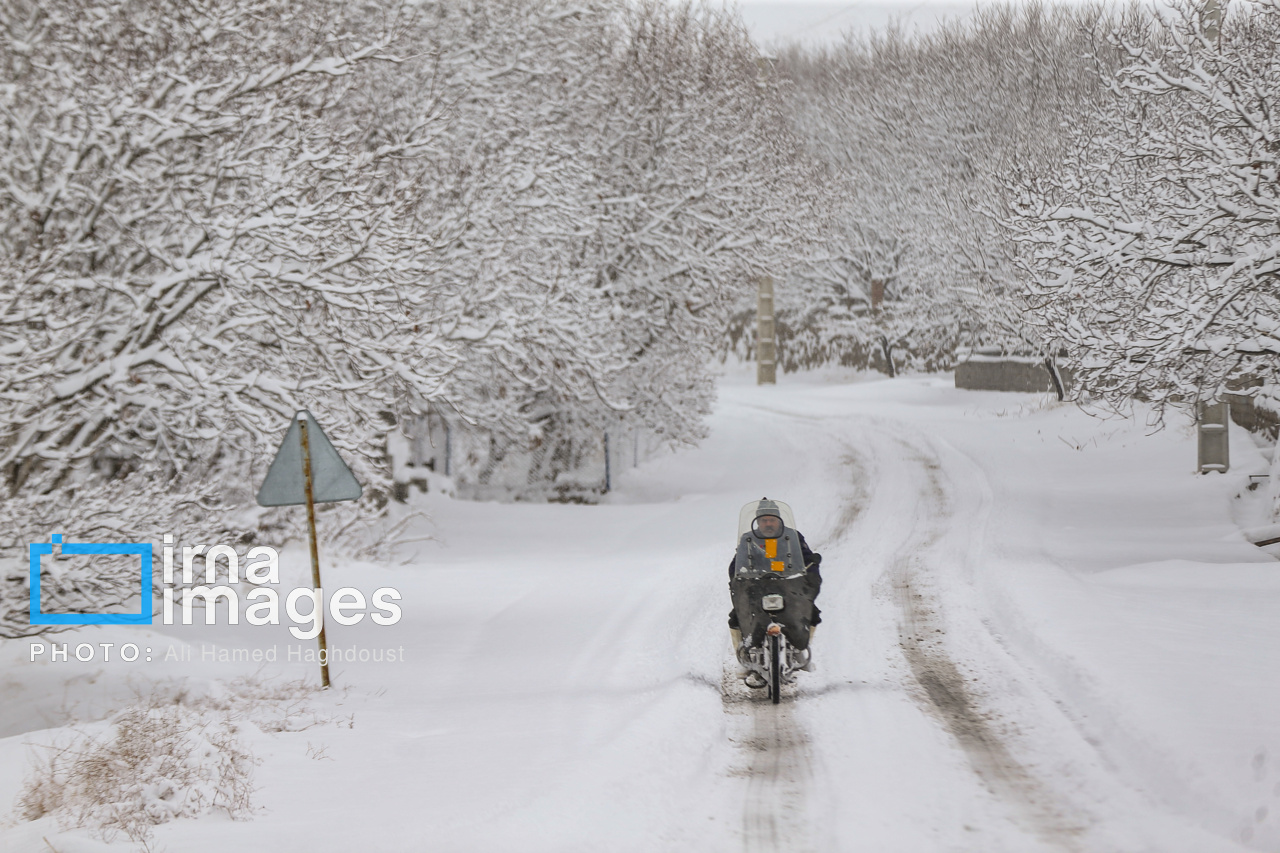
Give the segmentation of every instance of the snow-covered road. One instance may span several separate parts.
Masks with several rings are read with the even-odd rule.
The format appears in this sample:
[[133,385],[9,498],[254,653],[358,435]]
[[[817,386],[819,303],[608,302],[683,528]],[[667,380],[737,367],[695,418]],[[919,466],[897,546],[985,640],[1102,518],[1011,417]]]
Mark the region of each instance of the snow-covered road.
[[[337,692],[319,703],[351,723],[257,737],[259,814],[250,822],[208,818],[159,826],[156,844],[173,850],[588,851],[1187,851],[1280,850],[1280,776],[1271,767],[1280,752],[1280,585],[1272,558],[1243,542],[1232,516],[1247,473],[1264,464],[1246,436],[1237,435],[1231,475],[1195,477],[1193,440],[1183,428],[1147,436],[1135,425],[1100,421],[1033,396],[959,392],[945,376],[845,384],[809,379],[761,389],[729,376],[706,444],[620,473],[617,490],[603,506],[480,504],[425,496],[434,537],[403,566],[326,566],[326,584],[399,587],[406,616],[397,626],[332,627],[332,646],[404,646],[404,662],[336,665]],[[809,542],[825,555],[816,673],[806,673],[778,707],[731,678],[725,576],[740,505],[764,494],[789,501]],[[49,669],[23,663],[11,642],[1,676],[32,720],[70,694],[99,705],[126,673],[118,668],[41,705]],[[292,638],[245,626],[175,629],[190,643],[286,645]],[[60,833],[45,820],[0,831],[6,851],[44,850],[40,837],[85,844],[83,832]],[[0,798],[17,792],[20,736],[0,741]],[[234,670],[195,664],[152,677],[225,678]]]

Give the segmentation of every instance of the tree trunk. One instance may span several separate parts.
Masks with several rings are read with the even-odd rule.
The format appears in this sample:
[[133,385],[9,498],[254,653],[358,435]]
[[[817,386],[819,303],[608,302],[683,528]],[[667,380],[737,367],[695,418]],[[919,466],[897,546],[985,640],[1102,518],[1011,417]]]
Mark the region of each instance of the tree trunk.
[[1271,462],[1269,469],[1268,485],[1270,508],[1270,519],[1272,523],[1280,523],[1280,431],[1278,431],[1276,443],[1273,447]]
[[886,365],[886,369],[889,377],[896,377],[896,370],[894,364],[892,352],[892,347],[886,336],[880,336],[880,342]]
[[1059,401],[1065,401],[1065,387],[1053,357],[1048,355],[1043,362],[1049,374]]

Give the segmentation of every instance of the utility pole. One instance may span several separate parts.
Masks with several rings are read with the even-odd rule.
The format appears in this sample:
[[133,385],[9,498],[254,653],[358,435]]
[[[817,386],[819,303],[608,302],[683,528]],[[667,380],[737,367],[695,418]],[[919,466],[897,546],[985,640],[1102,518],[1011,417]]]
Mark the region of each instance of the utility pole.
[[876,278],[871,281],[871,292],[870,297],[872,311],[879,311],[884,299],[885,283],[884,278]]
[[1220,47],[1221,41],[1221,24],[1223,16],[1223,7],[1219,0],[1207,0],[1204,5],[1201,14],[1203,30],[1207,40],[1214,42],[1216,47]]
[[1213,471],[1224,473],[1229,470],[1229,402],[1198,402],[1197,407],[1198,459],[1198,473]]
[[758,284],[757,337],[756,343],[757,361],[757,385],[776,384],[776,343],[774,313],[774,296],[773,279],[768,275],[759,276]]

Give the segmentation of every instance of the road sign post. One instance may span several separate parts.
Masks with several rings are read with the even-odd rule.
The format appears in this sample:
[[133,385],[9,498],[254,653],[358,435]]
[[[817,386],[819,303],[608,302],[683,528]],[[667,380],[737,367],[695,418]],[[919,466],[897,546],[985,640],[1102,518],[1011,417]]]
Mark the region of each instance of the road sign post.
[[[320,573],[315,519],[313,483],[309,436],[305,418],[299,421],[299,427],[309,539],[309,545],[313,586],[315,590],[323,590]],[[322,687],[326,688],[330,686],[327,645],[323,616],[321,612],[319,623],[318,642],[320,653]],[[314,606],[319,610],[323,610],[321,602],[317,597]]]
[[257,500],[261,506],[306,505],[309,546],[317,621],[319,626],[318,639],[320,654],[322,687],[330,687],[326,636],[314,506],[319,503],[359,499],[363,489],[309,412],[302,410],[296,414],[258,493]]

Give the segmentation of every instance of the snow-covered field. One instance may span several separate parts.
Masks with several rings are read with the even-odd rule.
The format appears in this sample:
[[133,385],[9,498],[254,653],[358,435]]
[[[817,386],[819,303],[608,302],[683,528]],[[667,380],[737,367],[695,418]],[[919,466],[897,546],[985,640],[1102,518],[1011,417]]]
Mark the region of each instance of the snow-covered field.
[[[287,726],[240,726],[257,759],[253,818],[235,821],[216,813],[157,826],[151,849],[174,851],[519,851],[810,850],[871,851],[1280,851],[1280,576],[1274,559],[1239,534],[1252,520],[1247,476],[1267,466],[1247,434],[1233,435],[1231,474],[1195,476],[1195,435],[1182,423],[1150,436],[1139,423],[1097,420],[1038,396],[957,391],[947,376],[862,381],[785,377],[778,387],[757,388],[738,372],[725,377],[708,442],[615,474],[616,490],[602,506],[464,503],[433,493],[419,499],[432,521],[396,566],[327,561],[325,585],[399,588],[405,615],[397,625],[328,626],[331,647],[395,650],[394,661],[334,664],[334,691],[301,700]],[[83,628],[56,641],[135,643],[153,648],[152,663],[28,662],[28,640],[0,644],[0,805],[17,799],[37,744],[51,742],[149,694],[216,704],[237,676],[315,679],[315,666],[286,658],[300,643],[280,627]],[[778,708],[730,679],[725,573],[741,504],[764,495],[790,501],[808,541],[825,555],[816,673],[805,674]],[[138,848],[122,838],[106,849],[85,830],[61,828],[52,817],[21,823],[16,815],[0,828],[4,853]],[[279,661],[261,667],[200,659],[216,644],[225,649],[276,647]],[[306,578],[305,551],[286,551],[286,583]],[[162,660],[170,648],[191,650],[191,660]]]

